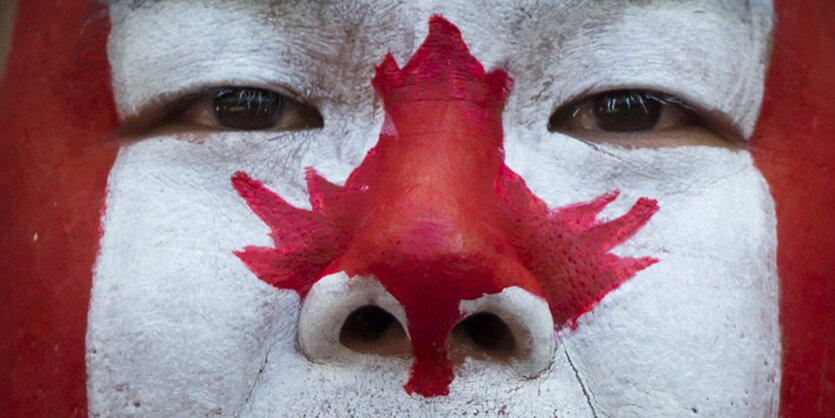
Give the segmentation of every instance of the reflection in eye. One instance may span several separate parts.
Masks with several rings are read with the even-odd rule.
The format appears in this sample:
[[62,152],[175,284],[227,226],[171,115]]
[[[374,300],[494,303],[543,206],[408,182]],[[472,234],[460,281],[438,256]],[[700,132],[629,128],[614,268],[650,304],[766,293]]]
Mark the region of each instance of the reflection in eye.
[[728,146],[734,141],[726,139],[737,135],[728,134],[721,128],[714,129],[694,108],[675,96],[645,90],[627,89],[608,91],[565,105],[553,113],[549,119],[548,128],[551,132],[558,132],[593,141],[618,143],[637,146],[704,145]]
[[226,128],[249,130],[259,130],[273,128],[278,122],[281,116],[284,103],[283,96],[271,91],[260,89],[232,89],[219,91],[213,101],[215,115],[219,123]]
[[240,130],[293,130],[319,128],[323,126],[322,116],[315,107],[299,102],[279,93],[270,90],[248,87],[232,87],[228,88],[211,89],[193,96],[182,105],[183,110],[176,115],[177,122],[217,129]]
[[608,131],[642,131],[654,128],[658,122],[661,115],[662,103],[650,94],[634,91],[627,91],[597,95],[592,104],[592,112],[601,128]]

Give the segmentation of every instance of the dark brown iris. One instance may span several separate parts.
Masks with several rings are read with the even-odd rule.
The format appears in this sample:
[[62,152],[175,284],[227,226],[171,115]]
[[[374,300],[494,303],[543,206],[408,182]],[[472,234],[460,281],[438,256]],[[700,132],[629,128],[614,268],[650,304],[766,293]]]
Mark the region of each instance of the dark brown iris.
[[274,128],[280,120],[283,112],[284,98],[279,94],[268,90],[253,88],[232,88],[219,91],[214,99],[214,107],[215,115],[219,124],[227,128],[241,130],[260,130]]
[[592,112],[600,128],[605,131],[626,132],[643,131],[653,129],[658,123],[663,103],[651,94],[645,91],[629,90],[619,90],[599,94],[593,98]]

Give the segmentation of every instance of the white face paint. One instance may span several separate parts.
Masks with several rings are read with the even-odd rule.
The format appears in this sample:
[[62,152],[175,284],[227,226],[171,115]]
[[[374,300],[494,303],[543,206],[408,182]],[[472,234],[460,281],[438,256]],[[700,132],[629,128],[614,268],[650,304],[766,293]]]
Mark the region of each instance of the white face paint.
[[[777,416],[780,368],[774,212],[768,188],[746,151],[699,146],[653,149],[633,149],[585,142],[546,130],[549,115],[559,105],[589,93],[634,86],[670,93],[723,116],[747,136],[752,131],[762,94],[765,52],[770,29],[771,9],[745,11],[744,1],[680,2],[501,2],[475,10],[466,2],[337,2],[327,6],[293,1],[270,7],[267,1],[169,0],[133,7],[119,3],[111,7],[113,22],[109,48],[117,106],[122,117],[131,117],[148,107],[209,86],[258,86],[293,95],[317,107],[325,118],[324,129],[295,132],[222,132],[195,134],[154,134],[121,148],[110,178],[101,250],[95,273],[87,336],[90,414],[166,416],[179,415],[458,415],[480,413],[522,416]],[[551,367],[531,380],[522,377],[510,366],[472,359],[457,367],[448,397],[425,398],[404,392],[410,358],[362,356],[351,362],[312,361],[296,348],[301,303],[294,291],[274,289],[254,276],[232,252],[250,245],[272,246],[267,229],[232,188],[229,180],[234,171],[245,171],[296,206],[309,208],[303,178],[305,166],[312,166],[329,179],[340,184],[378,139],[383,115],[369,82],[375,66],[389,50],[403,64],[426,36],[429,15],[440,13],[459,27],[473,54],[489,68],[506,68],[515,81],[504,115],[506,161],[551,208],[588,200],[618,188],[622,196],[604,211],[603,217],[616,218],[641,196],[657,199],[661,209],[638,234],[612,252],[622,256],[651,256],[661,259],[606,296],[574,329],[557,332],[554,350],[532,350],[554,356]],[[536,305],[511,291],[504,306]],[[392,300],[367,286],[370,299]],[[462,304],[463,308],[492,303],[475,301]],[[344,286],[335,277],[327,286]]]

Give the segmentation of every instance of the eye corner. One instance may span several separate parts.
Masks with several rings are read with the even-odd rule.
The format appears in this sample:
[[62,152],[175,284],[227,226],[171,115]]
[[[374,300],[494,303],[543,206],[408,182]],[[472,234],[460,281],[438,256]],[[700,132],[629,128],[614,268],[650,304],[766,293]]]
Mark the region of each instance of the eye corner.
[[547,123],[547,128],[549,132],[559,132],[567,130],[570,120],[577,116],[581,110],[581,107],[587,99],[576,100],[571,101],[558,107],[552,111]]

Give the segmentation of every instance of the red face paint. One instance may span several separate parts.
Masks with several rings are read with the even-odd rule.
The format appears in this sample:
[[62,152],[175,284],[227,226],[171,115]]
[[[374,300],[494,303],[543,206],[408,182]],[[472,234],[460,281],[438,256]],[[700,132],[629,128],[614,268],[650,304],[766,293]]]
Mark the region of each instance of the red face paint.
[[304,297],[315,282],[326,275],[344,270],[349,276],[372,275],[404,306],[415,360],[406,390],[426,396],[446,395],[453,376],[446,349],[448,335],[461,316],[459,303],[516,285],[548,300],[556,325],[573,324],[577,317],[591,309],[604,295],[656,260],[651,258],[628,259],[607,252],[636,232],[658,210],[655,201],[642,198],[627,214],[611,222],[599,223],[595,216],[618,195],[610,192],[589,203],[573,205],[553,211],[527,188],[523,180],[504,164],[501,113],[512,82],[503,70],[486,73],[480,63],[470,55],[458,29],[440,16],[432,17],[428,37],[403,69],[399,68],[390,54],[382,61],[372,82],[383,102],[386,117],[379,141],[341,187],[330,183],[310,169],[307,176],[312,212],[295,208],[240,171],[232,177],[233,185],[259,217],[271,226],[276,248],[249,247],[237,255],[263,280],[279,288],[294,289]]
[[86,0],[54,1],[26,0],[19,3],[12,48],[0,95],[0,212],[0,388],[0,416],[87,416],[85,341],[92,271],[100,236],[99,223],[104,200],[107,176],[116,154],[116,145],[107,141],[116,126],[116,114],[110,86],[110,70],[106,50],[109,21],[106,6]]
[[835,28],[835,2],[820,0],[775,0],[777,26],[760,119],[751,143],[751,152],[756,165],[768,182],[776,207],[778,244],[777,261],[780,280],[780,316],[783,352],[780,417],[835,417],[835,285],[835,184],[832,180],[835,170]]

